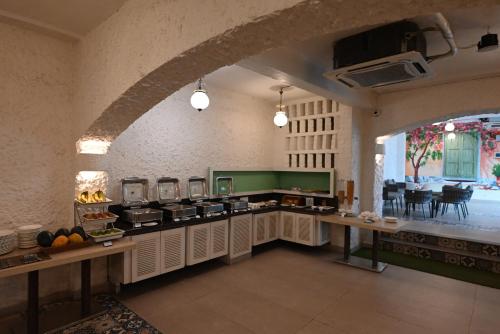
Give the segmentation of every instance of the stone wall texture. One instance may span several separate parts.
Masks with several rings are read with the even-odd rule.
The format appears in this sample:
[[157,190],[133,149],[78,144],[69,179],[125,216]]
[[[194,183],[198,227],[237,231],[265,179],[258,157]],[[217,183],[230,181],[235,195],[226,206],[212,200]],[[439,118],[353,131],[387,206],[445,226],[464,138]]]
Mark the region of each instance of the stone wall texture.
[[208,108],[200,112],[192,108],[189,102],[194,87],[190,84],[160,103],[140,118],[114,141],[108,152],[99,164],[109,173],[109,196],[116,201],[121,201],[120,178],[132,176],[145,177],[149,179],[150,189],[150,199],[156,199],[156,178],[164,176],[180,178],[182,196],[187,198],[187,179],[192,176],[203,176],[208,178],[208,168],[267,168],[272,166],[273,157],[272,150],[274,129],[273,117],[274,106],[270,103],[251,97],[213,86],[207,87],[211,102]]
[[[72,120],[71,93],[74,52],[71,44],[31,31],[0,23],[0,186],[0,229],[14,229],[22,225],[39,223],[52,230],[68,225],[72,220],[73,175],[74,143],[72,133]],[[0,280],[1,312],[10,306],[25,301],[26,278],[19,276]],[[40,279],[41,283],[41,295],[57,293],[69,289],[68,277],[70,266],[42,272]],[[62,278],[56,284],[54,277]]]

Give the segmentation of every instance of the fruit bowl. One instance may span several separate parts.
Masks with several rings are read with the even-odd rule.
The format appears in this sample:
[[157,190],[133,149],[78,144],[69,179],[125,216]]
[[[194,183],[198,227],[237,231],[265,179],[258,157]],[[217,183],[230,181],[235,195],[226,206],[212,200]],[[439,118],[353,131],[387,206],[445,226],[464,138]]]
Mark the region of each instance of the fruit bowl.
[[54,246],[48,247],[40,247],[41,250],[47,254],[52,254],[65,252],[66,251],[78,249],[87,247],[92,245],[94,243],[90,240],[86,240],[80,243],[68,243],[67,245],[58,247],[52,247]]

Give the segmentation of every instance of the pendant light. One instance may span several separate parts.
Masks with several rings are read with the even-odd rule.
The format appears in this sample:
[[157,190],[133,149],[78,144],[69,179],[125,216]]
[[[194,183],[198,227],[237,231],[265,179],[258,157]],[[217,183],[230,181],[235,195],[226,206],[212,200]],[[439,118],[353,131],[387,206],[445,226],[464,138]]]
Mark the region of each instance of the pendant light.
[[199,111],[201,111],[205,109],[209,106],[210,101],[208,96],[206,90],[202,88],[202,79],[200,78],[198,82],[198,87],[193,93],[190,100],[192,107]]
[[448,122],[445,126],[445,130],[448,132],[450,132],[454,131],[455,127],[455,126],[452,122]]
[[285,87],[281,87],[280,90],[280,96],[279,111],[277,111],[275,115],[273,120],[275,125],[281,128],[287,124],[288,122],[288,118],[285,111],[282,111],[283,92],[283,88]]

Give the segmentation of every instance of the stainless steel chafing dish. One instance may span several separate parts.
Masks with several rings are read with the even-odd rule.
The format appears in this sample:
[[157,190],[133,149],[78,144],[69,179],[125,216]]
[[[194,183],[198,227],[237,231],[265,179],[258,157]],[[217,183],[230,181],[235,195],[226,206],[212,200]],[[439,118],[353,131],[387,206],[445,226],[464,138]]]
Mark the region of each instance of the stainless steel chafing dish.
[[158,200],[160,204],[166,204],[160,208],[164,211],[166,216],[175,220],[186,220],[195,217],[197,212],[196,207],[188,205],[184,205],[178,204],[181,200],[179,181],[177,178],[166,177],[162,177],[157,180],[157,184]]
[[149,204],[148,197],[148,180],[146,179],[135,177],[121,179],[122,195],[122,206],[128,208],[123,211],[125,221],[132,223],[135,227],[139,227],[143,223],[153,222],[162,220],[162,210],[141,207]]
[[[216,188],[217,196],[222,197],[230,197],[233,193],[233,178],[228,176],[222,176],[216,178]],[[248,202],[236,199],[226,198],[222,200],[224,207],[227,211],[232,212],[244,211],[248,210]]]
[[248,202],[236,199],[226,199],[222,200],[222,204],[223,203],[226,210],[233,212],[233,211],[237,212],[238,211],[245,211],[249,210],[248,206]]
[[202,202],[210,197],[208,195],[206,179],[202,177],[191,177],[188,181],[188,192],[190,200],[197,202],[193,204],[197,209],[198,214],[208,217],[220,215],[226,213],[224,207],[223,203],[215,202]]

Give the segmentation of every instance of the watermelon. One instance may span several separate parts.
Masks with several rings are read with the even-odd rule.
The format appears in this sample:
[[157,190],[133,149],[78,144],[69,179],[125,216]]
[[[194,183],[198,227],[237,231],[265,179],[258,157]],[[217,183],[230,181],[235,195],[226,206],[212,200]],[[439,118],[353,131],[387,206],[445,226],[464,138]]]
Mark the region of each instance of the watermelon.
[[61,228],[57,230],[54,236],[55,236],[56,239],[59,236],[63,235],[67,237],[71,234],[69,230],[65,228]]
[[41,231],[37,236],[37,242],[39,246],[44,247],[50,247],[55,237],[54,236],[51,232],[47,231]]

